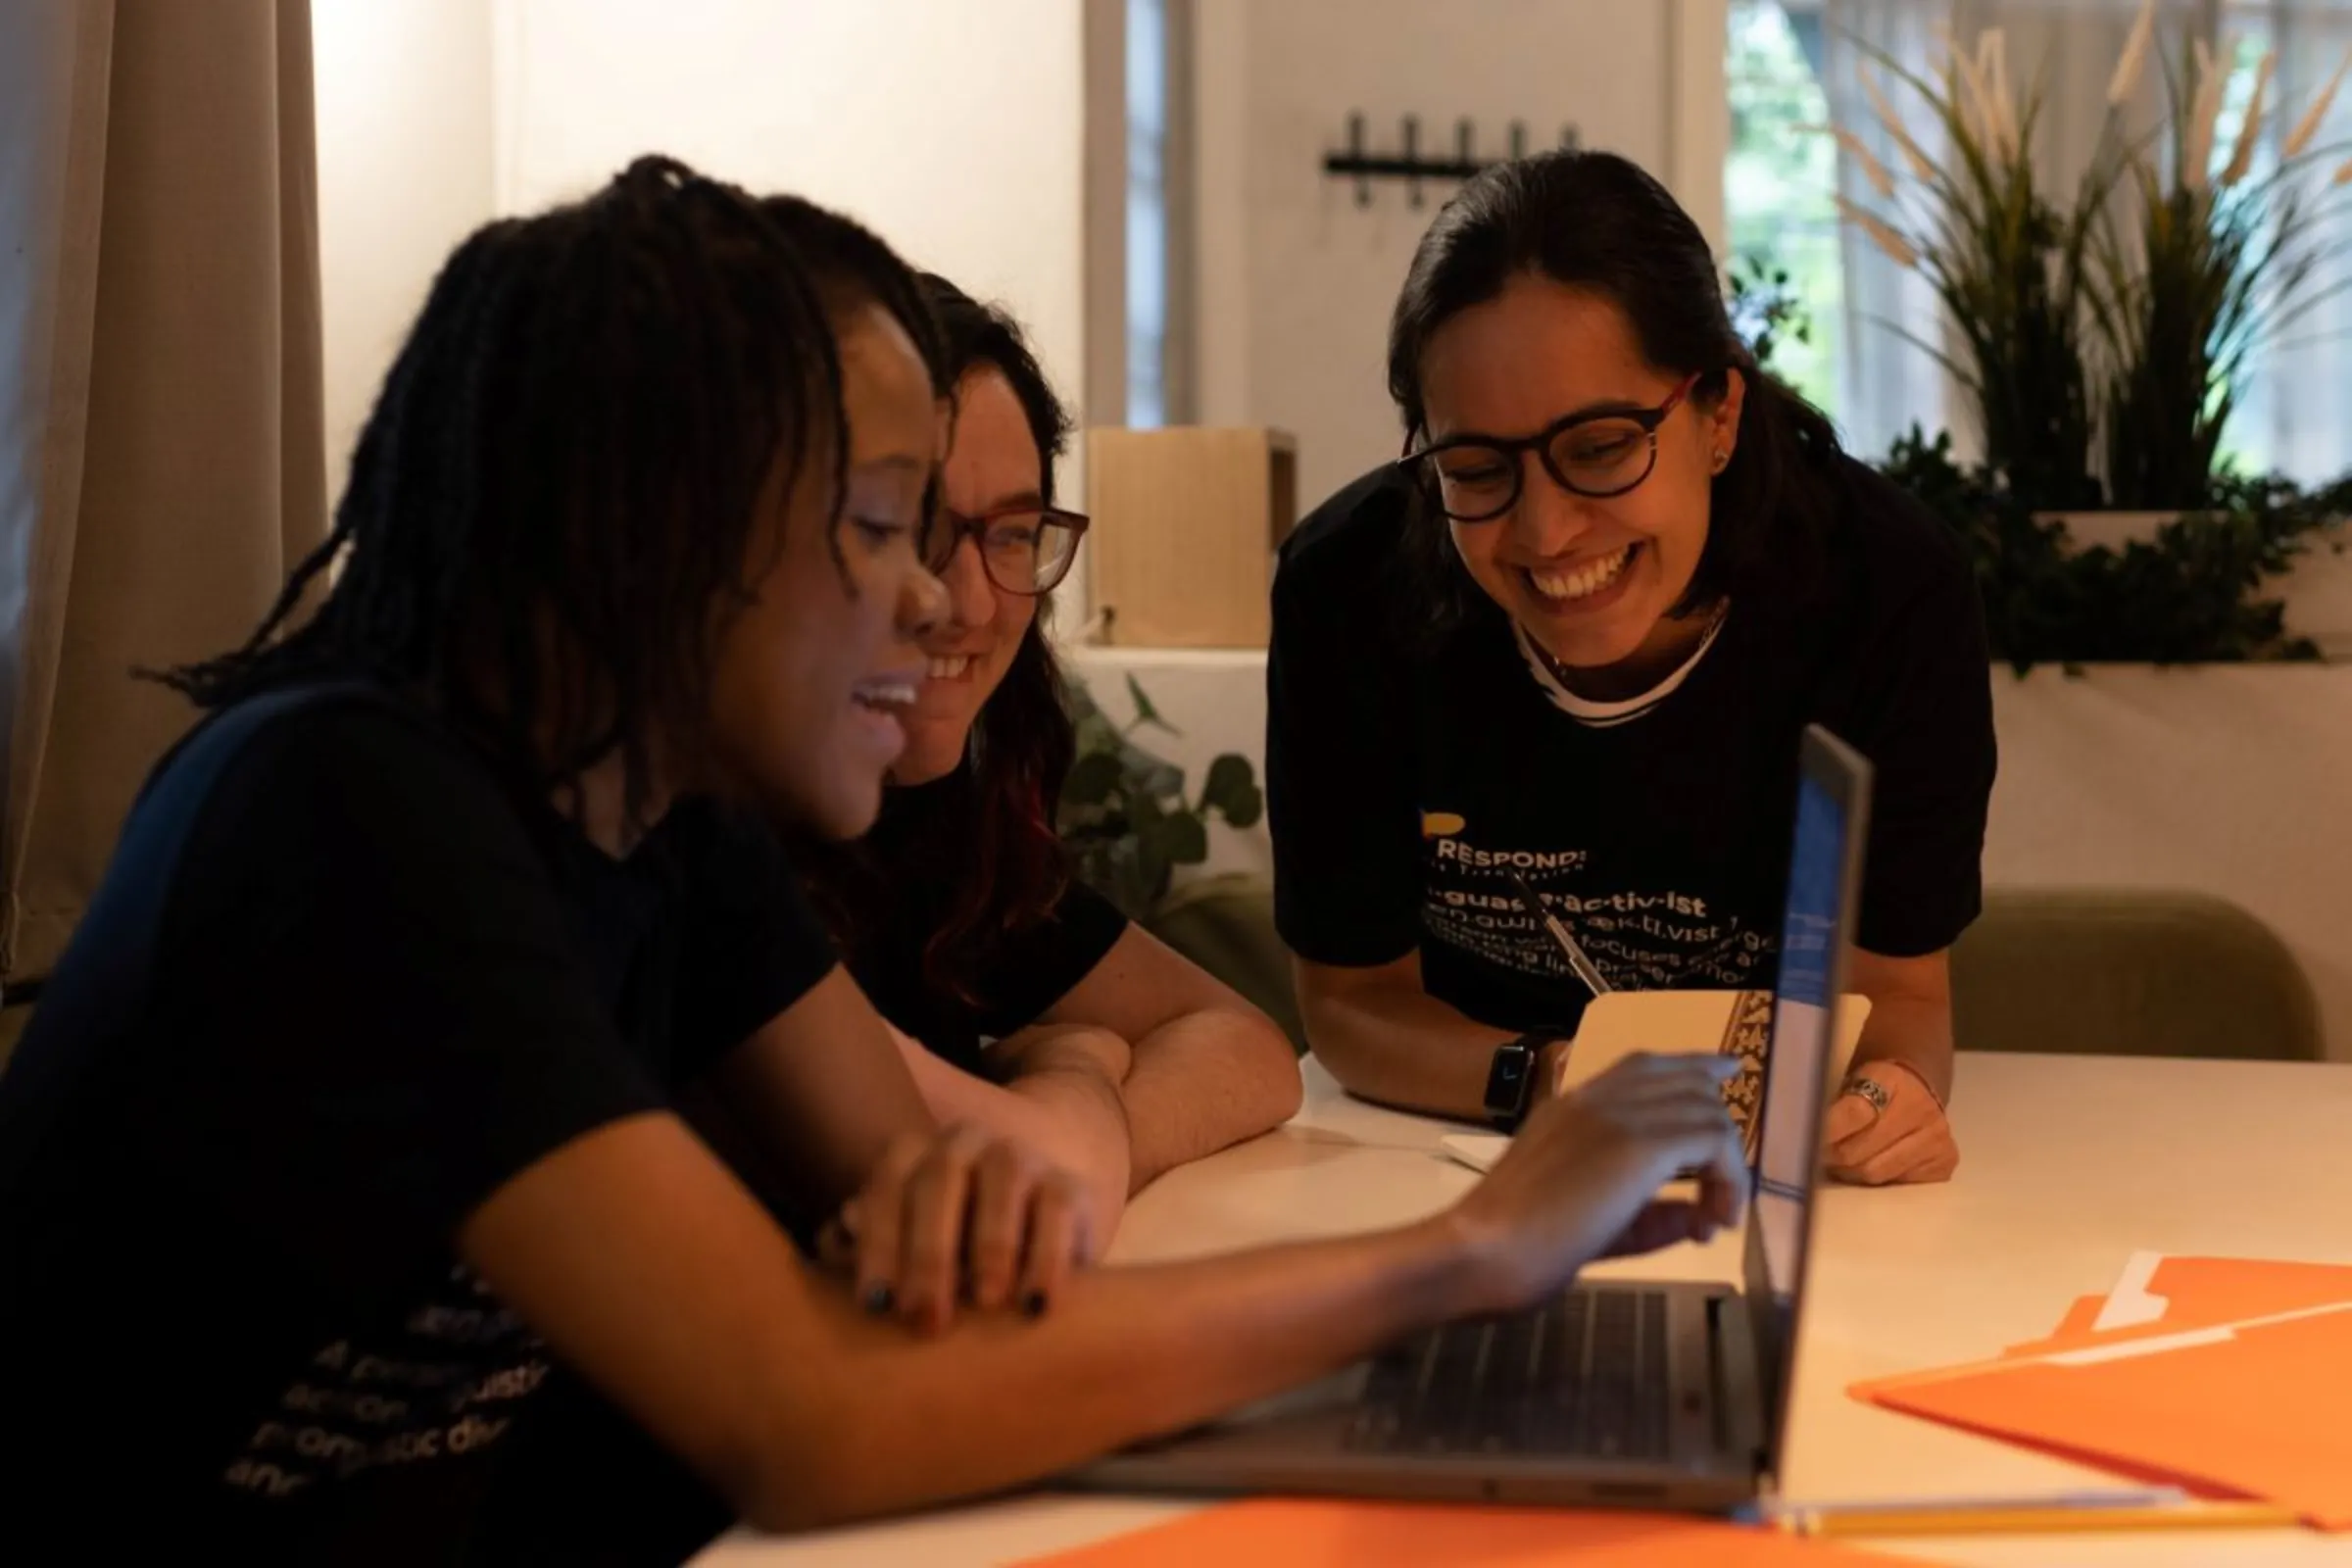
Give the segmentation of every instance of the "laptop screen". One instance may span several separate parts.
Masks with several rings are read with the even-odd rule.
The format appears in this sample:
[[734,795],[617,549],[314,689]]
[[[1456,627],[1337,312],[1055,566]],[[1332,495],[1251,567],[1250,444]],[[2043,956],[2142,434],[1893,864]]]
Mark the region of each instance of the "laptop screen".
[[1844,808],[1821,780],[1809,775],[1800,780],[1766,1077],[1754,1199],[1770,1293],[1784,1303],[1794,1294],[1801,1272],[1807,1228],[1803,1222],[1818,1160],[1817,1117],[1832,1042],[1833,972],[1840,924],[1839,907],[1847,828]]
[[1804,734],[1779,965],[1746,1243],[1744,1299],[1767,1394],[1765,1472],[1776,1477],[1785,1443],[1796,1349],[1795,1324],[1803,1294],[1813,1197],[1821,1165],[1821,1127],[1834,1043],[1834,1005],[1844,985],[1844,941],[1868,826],[1871,772],[1868,762],[1817,726]]

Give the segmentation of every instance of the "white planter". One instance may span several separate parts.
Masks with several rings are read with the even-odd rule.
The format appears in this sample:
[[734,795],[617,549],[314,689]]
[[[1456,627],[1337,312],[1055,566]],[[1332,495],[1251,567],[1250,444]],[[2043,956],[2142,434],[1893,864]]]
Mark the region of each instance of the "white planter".
[[[2341,535],[2314,543],[2288,573],[2264,589],[2264,597],[2278,597],[2283,605],[2288,633],[2313,640],[2328,660],[2352,660],[2352,551],[2337,549],[2346,539]],[[2036,513],[2036,520],[2062,522],[2078,548],[2103,546],[2118,550],[2130,542],[2151,540],[2163,525],[2180,514],[2177,512],[2093,511]]]

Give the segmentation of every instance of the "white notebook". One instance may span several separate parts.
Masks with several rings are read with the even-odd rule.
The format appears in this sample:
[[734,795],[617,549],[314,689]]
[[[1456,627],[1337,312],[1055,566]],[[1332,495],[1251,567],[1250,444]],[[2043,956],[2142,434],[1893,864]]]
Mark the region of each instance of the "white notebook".
[[[1769,991],[1677,990],[1612,992],[1591,1002],[1561,1065],[1558,1088],[1564,1092],[1590,1080],[1625,1056],[1638,1053],[1688,1054],[1718,1052],[1742,1057],[1742,1071],[1724,1085],[1725,1097],[1753,1160],[1758,1130],[1754,1114],[1761,1101],[1763,1064],[1770,1037],[1773,996]],[[1872,1007],[1868,998],[1850,992],[1841,999],[1828,1083],[1841,1085]],[[1442,1138],[1440,1148],[1449,1156],[1480,1171],[1491,1169],[1510,1142],[1499,1134],[1453,1134]]]

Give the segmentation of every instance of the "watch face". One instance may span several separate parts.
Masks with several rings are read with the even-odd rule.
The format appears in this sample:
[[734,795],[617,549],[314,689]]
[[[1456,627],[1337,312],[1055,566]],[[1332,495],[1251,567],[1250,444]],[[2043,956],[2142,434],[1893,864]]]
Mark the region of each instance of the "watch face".
[[1497,1115],[1518,1116],[1526,1106],[1529,1086],[1537,1054],[1524,1044],[1510,1044],[1497,1049],[1490,1072],[1485,1098],[1488,1110]]

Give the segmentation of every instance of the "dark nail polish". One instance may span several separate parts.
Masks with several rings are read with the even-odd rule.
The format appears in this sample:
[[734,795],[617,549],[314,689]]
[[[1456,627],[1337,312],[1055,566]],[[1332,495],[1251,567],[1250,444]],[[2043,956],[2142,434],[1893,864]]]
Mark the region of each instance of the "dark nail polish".
[[878,1283],[868,1288],[862,1298],[862,1306],[867,1313],[877,1316],[886,1315],[893,1309],[896,1299],[894,1291],[888,1284]]
[[1022,1312],[1028,1317],[1035,1318],[1043,1315],[1047,1305],[1047,1298],[1042,1291],[1032,1289],[1022,1297],[1020,1304]]

